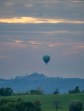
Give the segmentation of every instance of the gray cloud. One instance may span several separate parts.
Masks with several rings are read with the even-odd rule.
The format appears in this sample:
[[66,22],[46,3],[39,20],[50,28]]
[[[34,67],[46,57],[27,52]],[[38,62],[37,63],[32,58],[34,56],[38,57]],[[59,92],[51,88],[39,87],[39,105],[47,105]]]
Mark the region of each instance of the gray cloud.
[[61,2],[53,0],[52,2],[50,1],[37,1],[39,0],[33,1],[35,0],[29,1],[17,1],[19,2],[15,1],[12,1],[12,2],[9,0],[10,1],[1,2],[0,10],[1,10],[0,16],[4,18],[5,17],[22,17],[26,16],[27,17],[29,16],[34,17],[32,16],[37,17],[41,17],[56,18],[64,18],[75,19],[73,20],[77,19],[84,20],[84,18],[83,11],[80,10],[83,10],[83,5],[82,3],[78,3],[70,1],[65,1],[67,2],[59,1]]
[[[65,22],[57,24],[51,23],[28,24],[24,23],[25,24],[19,23],[7,23],[3,22],[5,23],[0,23],[0,78],[9,78],[21,75],[30,74],[35,72],[42,73],[48,76],[53,76],[58,77],[56,76],[63,77],[73,77],[84,78],[84,73],[83,75],[84,70],[83,66],[84,62],[84,24],[82,23],[73,23],[69,22],[65,23]],[[20,21],[21,17],[25,17],[40,18],[39,21],[44,19],[44,21],[52,19],[54,20],[57,19],[62,19],[75,22],[78,21],[84,21],[84,9],[83,2],[78,2],[71,0],[62,0],[58,1],[54,0],[44,0],[46,1],[38,0],[23,0],[25,1],[19,0],[12,0],[14,1],[7,0],[3,0],[5,1],[0,1],[0,20],[9,18],[10,19],[16,17],[17,17]],[[44,55],[47,54],[51,56],[51,59],[48,65],[46,66],[42,59],[43,54]]]

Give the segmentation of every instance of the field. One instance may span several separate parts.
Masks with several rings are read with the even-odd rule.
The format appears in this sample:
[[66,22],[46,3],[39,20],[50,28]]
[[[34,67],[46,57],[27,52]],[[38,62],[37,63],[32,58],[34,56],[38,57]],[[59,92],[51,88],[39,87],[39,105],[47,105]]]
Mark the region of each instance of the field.
[[84,94],[82,93],[83,94],[80,93],[78,94],[65,94],[51,95],[31,95],[17,96],[12,96],[0,97],[0,101],[2,98],[6,99],[10,98],[15,100],[20,97],[24,100],[27,101],[34,102],[36,100],[40,100],[41,102],[41,107],[42,111],[56,111],[56,110],[53,106],[53,102],[54,100],[58,100],[62,102],[60,103],[61,109],[58,109],[58,111],[68,111],[68,105],[71,100],[81,100],[83,103],[84,106]]

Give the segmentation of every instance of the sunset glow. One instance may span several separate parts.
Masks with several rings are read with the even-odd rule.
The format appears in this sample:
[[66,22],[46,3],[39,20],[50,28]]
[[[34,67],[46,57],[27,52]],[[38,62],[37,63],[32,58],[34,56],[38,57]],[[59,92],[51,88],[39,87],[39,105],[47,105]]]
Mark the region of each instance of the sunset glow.
[[19,18],[15,17],[16,18],[12,18],[6,19],[8,18],[4,19],[5,18],[1,19],[0,18],[0,22],[5,23],[26,23],[24,24],[32,23],[36,24],[45,23],[50,23],[54,24],[61,23],[69,23],[80,24],[84,24],[84,21],[79,21],[75,20],[71,21],[73,20],[61,19],[53,19],[41,18],[27,17],[23,17]]

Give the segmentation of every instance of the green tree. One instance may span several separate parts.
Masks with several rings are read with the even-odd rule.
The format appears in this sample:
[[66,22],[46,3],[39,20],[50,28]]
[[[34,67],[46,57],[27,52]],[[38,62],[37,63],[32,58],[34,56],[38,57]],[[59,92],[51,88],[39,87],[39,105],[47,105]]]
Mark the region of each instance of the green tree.
[[76,86],[76,88],[74,90],[75,93],[80,93],[80,91],[78,86]]
[[70,90],[69,89],[68,94],[73,93],[80,93],[80,91],[78,86],[76,86],[76,88],[72,90]]
[[54,92],[53,94],[58,94],[59,93],[58,90],[60,89],[57,88]]
[[38,87],[37,88],[38,94],[44,94],[44,88],[43,90],[40,86]]
[[4,87],[0,88],[0,95],[3,96],[8,96],[12,95],[13,91],[14,90],[9,87],[3,88]]
[[6,104],[2,105],[4,106],[0,106],[0,111],[18,111],[16,109],[11,107],[10,105]]
[[8,96],[12,95],[13,91],[14,90],[9,87],[8,87],[4,89],[4,96]]
[[15,102],[15,100],[9,99],[4,99],[2,98],[0,102],[0,106],[1,106],[10,102]]
[[17,102],[22,101],[24,100],[20,97],[18,99],[17,97]]
[[0,95],[3,96],[4,96],[4,88],[2,88],[4,87],[0,88]]
[[26,90],[25,95],[29,95],[29,91],[27,91]]
[[82,111],[83,107],[83,102],[78,100],[74,100],[70,102],[68,107],[69,111]]
[[36,100],[32,103],[35,105],[39,106],[40,108],[41,104],[41,101],[37,100]]
[[30,94],[33,95],[40,95],[44,94],[44,89],[43,89],[39,86],[40,87],[36,87],[38,88],[34,90],[30,90]]
[[37,91],[33,90],[30,90],[30,95],[32,95],[36,94]]
[[55,105],[56,111],[58,110],[59,107],[60,109],[59,104],[62,103],[58,100],[55,100],[53,103],[54,107]]
[[0,111],[41,111],[41,109],[38,105],[34,105],[34,104],[30,102],[26,102],[24,101],[20,98],[19,97],[16,101],[9,99],[2,99],[0,102]]
[[41,108],[37,106],[36,107],[33,103],[29,102],[26,102],[22,101],[24,102],[19,102],[15,103],[15,107],[16,111],[41,111]]

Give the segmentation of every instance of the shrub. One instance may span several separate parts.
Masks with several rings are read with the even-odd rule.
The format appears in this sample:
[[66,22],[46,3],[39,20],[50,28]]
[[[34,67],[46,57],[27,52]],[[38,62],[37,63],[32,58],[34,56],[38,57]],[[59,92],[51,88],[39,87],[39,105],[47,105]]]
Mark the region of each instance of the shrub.
[[41,106],[41,102],[38,100],[37,100],[33,102],[33,104],[39,106],[40,107]]
[[0,111],[14,111],[18,111],[14,109],[16,108],[12,108],[10,105],[6,104],[2,105],[4,106],[0,106]]
[[18,99],[17,97],[17,102],[22,101],[24,100],[20,97]]
[[10,99],[1,99],[0,103],[0,107],[1,106],[8,103],[9,102],[16,102],[14,100]]
[[21,99],[23,98],[18,98],[17,101],[9,99],[2,99],[0,102],[0,111],[41,111],[41,107],[40,109],[39,104],[38,105],[34,105],[34,104],[30,102],[26,102]]
[[74,100],[70,102],[68,107],[69,111],[82,111],[83,107],[83,102],[78,100]]
[[60,89],[57,88],[54,92],[53,94],[58,94],[59,93],[58,90]]

